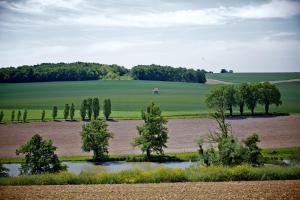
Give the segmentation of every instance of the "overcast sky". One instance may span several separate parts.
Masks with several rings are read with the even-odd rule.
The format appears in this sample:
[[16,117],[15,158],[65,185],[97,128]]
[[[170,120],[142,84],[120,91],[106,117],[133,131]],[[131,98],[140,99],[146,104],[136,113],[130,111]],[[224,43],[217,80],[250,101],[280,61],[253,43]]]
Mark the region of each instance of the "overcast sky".
[[300,71],[300,1],[290,0],[242,0],[146,0],[0,0],[0,66],[4,67],[47,62],[70,62],[81,61],[123,65],[127,67],[131,67],[137,64],[156,64],[197,68],[218,72],[222,68],[227,68],[242,72],[263,72]]

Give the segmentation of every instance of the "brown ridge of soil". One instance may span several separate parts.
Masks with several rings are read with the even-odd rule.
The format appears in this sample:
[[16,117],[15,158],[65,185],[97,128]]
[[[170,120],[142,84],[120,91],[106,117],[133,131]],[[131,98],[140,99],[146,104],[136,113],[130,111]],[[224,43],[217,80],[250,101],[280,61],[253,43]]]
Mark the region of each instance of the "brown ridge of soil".
[[187,200],[200,199],[206,200],[209,199],[223,200],[240,199],[253,199],[258,200],[263,199],[288,200],[295,200],[300,199],[300,180],[282,181],[254,181],[232,182],[208,182],[186,183],[170,183],[148,184],[129,184],[95,185],[60,185],[38,186],[0,186],[0,198],[3,199],[123,199],[173,199]]
[[[21,145],[31,138],[33,134],[37,133],[46,138],[53,140],[54,145],[58,147],[57,152],[58,155],[90,155],[81,151],[81,140],[80,133],[84,122],[63,122],[38,122],[11,124],[0,124],[0,157],[16,157],[15,150]],[[292,147],[300,146],[300,115],[292,115],[288,116],[253,117],[243,118],[236,117],[227,119],[232,124],[233,134],[241,139],[245,138],[251,133],[256,133],[260,135],[261,141],[259,145],[263,148]],[[211,131],[215,130],[216,124],[214,120],[209,118],[194,118],[192,119],[170,119],[168,122],[169,137],[166,152],[184,152],[197,150],[197,146],[195,142],[196,138],[200,135],[205,136]],[[134,149],[131,145],[132,140],[138,134],[136,126],[144,122],[140,120],[122,120],[118,121],[108,121],[110,131],[114,133],[114,137],[110,142],[109,153],[116,154],[141,153],[138,149]]]

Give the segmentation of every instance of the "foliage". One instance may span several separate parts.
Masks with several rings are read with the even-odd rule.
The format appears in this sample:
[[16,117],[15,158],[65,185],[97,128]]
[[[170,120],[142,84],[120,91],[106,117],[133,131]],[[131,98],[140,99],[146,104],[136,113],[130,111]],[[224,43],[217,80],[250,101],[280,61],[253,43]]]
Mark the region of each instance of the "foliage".
[[23,122],[25,123],[27,120],[27,115],[28,113],[26,108],[23,114]]
[[279,90],[276,86],[276,85],[271,84],[268,82],[264,82],[266,83],[261,84],[259,88],[260,97],[259,98],[259,103],[264,105],[265,107],[265,113],[268,114],[269,112],[269,107],[271,104],[275,104],[277,106],[282,104],[280,91]]
[[69,116],[70,112],[70,106],[67,104],[65,104],[64,113],[64,118],[66,121]]
[[108,152],[109,139],[113,137],[112,133],[108,131],[107,126],[108,126],[104,121],[100,120],[95,120],[83,125],[81,134],[82,142],[82,149],[87,152],[93,151],[93,158],[95,161],[99,161],[103,160],[107,156]]
[[257,145],[258,142],[260,142],[259,137],[257,134],[253,133],[252,135],[248,136],[244,142],[245,146],[246,144],[247,152],[247,156],[246,160],[251,164],[254,165],[258,165],[262,164],[262,155],[261,150]]
[[144,124],[136,127],[139,133],[139,136],[138,136],[134,139],[133,146],[137,146],[140,147],[143,153],[146,152],[147,157],[150,157],[152,152],[154,152],[158,154],[163,154],[163,148],[167,148],[166,144],[168,139],[167,128],[165,125],[168,121],[162,117],[160,108],[153,101],[147,108],[147,112],[142,111],[142,119],[144,120]]
[[72,122],[74,119],[75,111],[75,107],[73,103],[72,102],[70,109],[70,118]]
[[9,169],[5,168],[0,162],[0,177],[7,177],[8,175]]
[[43,109],[41,116],[41,121],[43,121],[44,123],[45,119],[46,111],[44,110]]
[[52,116],[53,120],[55,120],[57,116],[58,110],[57,106],[54,106],[52,112]]
[[18,112],[17,119],[18,123],[21,119],[21,111],[20,110]]
[[247,83],[243,83],[239,85],[238,86],[236,90],[235,96],[236,102],[239,107],[240,115],[243,115],[244,113],[244,106],[246,101],[247,95],[247,88],[248,84]]
[[100,111],[100,105],[99,100],[96,96],[95,99],[94,97],[92,103],[93,115],[94,119],[97,119],[99,115]]
[[75,63],[44,63],[36,65],[30,66],[26,65],[15,68],[11,67],[7,68],[0,68],[0,83],[8,83],[31,82],[36,82],[59,81],[67,81],[90,80],[96,80],[100,79],[105,76],[109,73],[115,74],[118,76],[122,76],[128,73],[129,70],[123,67],[116,65],[108,65],[104,64],[92,63],[77,62]]
[[198,182],[202,181],[209,182],[232,181],[246,181],[255,180],[259,181],[266,180],[296,180],[300,179],[300,165],[288,166],[272,166],[254,167],[247,165],[241,165],[232,167],[216,166],[205,167],[201,166],[196,166],[186,169],[181,169],[161,168],[154,170],[145,171],[137,169],[111,173],[98,173],[96,174],[84,173],[77,175],[67,172],[61,172],[57,174],[50,174],[32,175],[13,177],[6,177],[0,178],[0,185],[43,185],[82,184],[118,184],[149,183],[176,182]]
[[88,98],[87,101],[86,107],[87,111],[88,119],[90,121],[92,117],[93,109],[93,99],[92,98]]
[[3,120],[4,116],[4,112],[2,110],[0,113],[0,124]]
[[260,85],[259,83],[255,83],[253,84],[247,84],[246,89],[246,103],[247,107],[251,110],[251,114],[254,115],[254,110],[257,104],[260,97],[260,93],[259,91]]
[[103,113],[106,119],[109,119],[109,117],[111,113],[111,100],[109,99],[105,99],[104,102],[103,109]]
[[40,135],[36,134],[25,144],[24,144],[17,149],[16,152],[17,155],[22,154],[26,155],[25,156],[25,163],[21,163],[21,174],[39,174],[48,172],[51,173],[58,172],[66,169],[66,167],[62,165],[58,158],[58,156],[54,153],[57,148],[56,147],[52,145],[52,141],[50,140],[43,140],[43,139]]
[[81,104],[80,110],[80,114],[82,121],[84,121],[86,116],[87,101],[88,100],[84,99]]
[[11,122],[14,122],[15,118],[15,110],[12,110],[11,117]]
[[235,107],[237,103],[236,96],[236,90],[234,86],[232,85],[227,85],[223,87],[224,91],[224,95],[225,103],[226,108],[229,110],[230,114],[231,117],[232,115],[233,109],[234,105]]
[[148,80],[167,81],[188,82],[203,83],[207,82],[206,81],[205,74],[203,71],[199,70],[190,69],[182,68],[175,68],[168,66],[163,66],[157,65],[151,64],[153,65],[138,65],[133,67],[130,72],[133,78],[133,79],[140,80]]
[[214,88],[210,91],[207,93],[205,101],[208,107],[211,108],[215,109],[216,111],[217,112],[224,116],[224,113],[226,108],[225,91],[224,86],[222,86],[220,87]]

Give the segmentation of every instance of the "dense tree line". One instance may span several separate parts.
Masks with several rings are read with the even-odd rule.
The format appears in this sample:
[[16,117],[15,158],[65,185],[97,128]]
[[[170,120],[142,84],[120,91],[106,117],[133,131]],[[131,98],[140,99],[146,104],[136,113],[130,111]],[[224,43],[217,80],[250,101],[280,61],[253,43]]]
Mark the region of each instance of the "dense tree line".
[[74,62],[76,63],[44,63],[36,65],[30,66],[26,65],[15,68],[13,67],[4,68],[0,68],[0,83],[27,82],[37,82],[60,81],[67,81],[88,80],[92,80],[103,79],[107,75],[111,76],[113,73],[117,76],[121,76],[128,73],[129,70],[123,67],[116,65],[110,65],[94,63]]
[[132,78],[138,80],[147,80],[168,81],[187,82],[206,83],[205,72],[204,70],[198,70],[182,68],[175,68],[168,66],[163,66],[157,65],[151,64],[153,65],[138,65],[132,68],[130,73],[131,73]]
[[245,105],[250,110],[252,115],[254,115],[254,111],[257,105],[260,104],[264,106],[265,110],[265,114],[269,114],[269,108],[272,103],[278,106],[282,104],[281,98],[281,94],[279,90],[276,85],[271,84],[268,82],[263,83],[243,83],[237,86],[231,85],[222,86],[214,89],[207,94],[206,101],[208,107],[216,109],[219,112],[223,112],[223,110],[228,110],[231,117],[233,113],[233,108],[237,106],[239,107],[240,114],[243,115]]

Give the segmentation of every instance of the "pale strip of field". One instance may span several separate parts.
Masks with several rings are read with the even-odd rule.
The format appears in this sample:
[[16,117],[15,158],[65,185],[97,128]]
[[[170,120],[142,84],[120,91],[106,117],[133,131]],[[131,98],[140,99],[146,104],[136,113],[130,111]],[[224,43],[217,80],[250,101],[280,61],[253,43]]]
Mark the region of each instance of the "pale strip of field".
[[[207,80],[206,84],[214,85],[219,84],[234,84],[233,82],[221,81],[222,80],[208,79]],[[282,80],[268,81],[273,84],[282,83],[297,82],[299,82],[300,80],[300,79],[290,79],[286,80]]]
[[[58,147],[57,151],[58,155],[87,155],[87,153],[83,153],[81,149],[81,140],[80,133],[82,128],[83,122],[37,122],[13,124],[0,124],[0,157],[15,157],[15,151],[20,145],[25,143],[35,132],[41,135],[45,138],[49,138],[53,140],[54,145]],[[292,115],[288,116],[252,117],[244,118],[236,117],[227,120],[232,124],[233,134],[241,139],[245,138],[251,133],[256,133],[260,135],[261,141],[259,145],[263,148],[290,147],[300,146],[300,115]],[[168,123],[169,137],[166,152],[179,152],[196,151],[197,147],[195,140],[199,135],[206,136],[211,131],[215,130],[216,124],[214,120],[209,118],[195,118],[191,119],[170,119]],[[144,122],[140,120],[122,120],[118,121],[108,121],[110,131],[114,133],[114,138],[110,142],[109,152],[113,154],[119,154],[140,153],[139,149],[134,149],[131,145],[133,138],[138,135],[136,126]]]
[[190,200],[195,199],[201,199],[205,200],[210,199],[222,200],[231,199],[253,199],[257,200],[262,199],[295,200],[300,199],[300,180],[293,180],[291,181],[261,181],[227,182],[217,182],[182,183],[171,183],[149,184],[127,184],[105,185],[67,185],[31,186],[0,186],[0,195],[1,199],[146,199],[170,199],[174,200],[179,199],[181,200],[186,199]]

